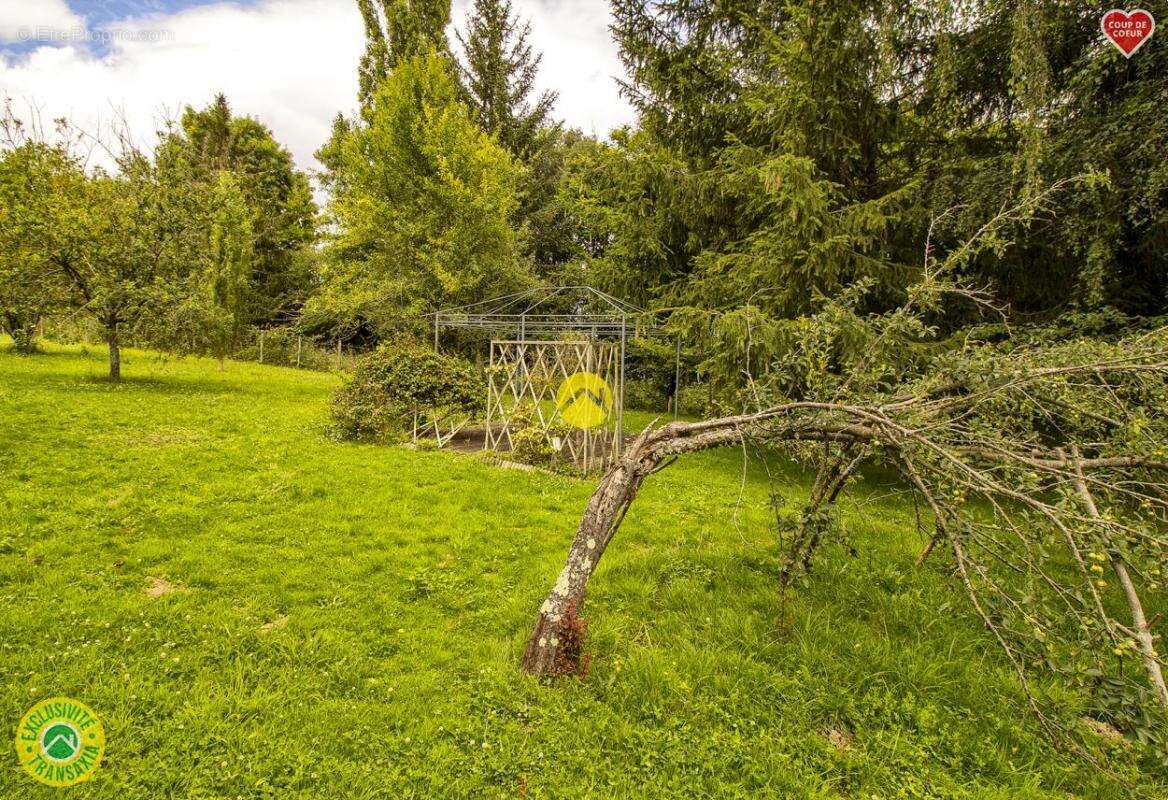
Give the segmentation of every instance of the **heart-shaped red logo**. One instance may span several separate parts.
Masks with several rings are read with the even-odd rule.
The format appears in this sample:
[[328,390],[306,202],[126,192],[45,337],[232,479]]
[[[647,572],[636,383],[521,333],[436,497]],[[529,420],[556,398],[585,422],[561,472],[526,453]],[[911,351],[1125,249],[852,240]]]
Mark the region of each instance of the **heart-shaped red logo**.
[[1147,10],[1139,9],[1128,12],[1116,8],[1105,13],[1101,21],[1101,28],[1104,34],[1120,51],[1124,56],[1129,58],[1145,43],[1150,39],[1155,28],[1154,18]]

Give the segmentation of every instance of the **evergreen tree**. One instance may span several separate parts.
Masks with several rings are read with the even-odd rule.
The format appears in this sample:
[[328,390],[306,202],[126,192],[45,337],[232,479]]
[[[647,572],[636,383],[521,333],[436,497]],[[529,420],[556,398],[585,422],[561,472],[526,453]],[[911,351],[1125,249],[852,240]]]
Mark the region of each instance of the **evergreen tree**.
[[498,137],[499,142],[518,158],[528,161],[539,147],[541,129],[549,125],[556,97],[555,92],[544,92],[534,97],[535,83],[542,54],[534,53],[528,41],[531,31],[529,22],[521,22],[513,11],[511,0],[475,0],[473,9],[467,16],[466,33],[457,33],[463,52],[460,70],[467,93],[480,125],[485,131]]
[[[914,178],[888,144],[904,137],[907,124],[895,106],[911,84],[915,44],[923,23],[909,15],[892,18],[884,3],[862,0],[826,4],[802,0],[731,2],[721,3],[615,2],[615,31],[631,79],[624,89],[640,113],[640,132],[624,139],[626,168],[607,171],[623,186],[615,196],[631,203],[609,249],[634,254],[653,295],[672,304],[726,308],[765,295],[769,314],[781,317],[806,313],[809,296],[875,272],[894,289],[902,254],[887,246],[874,253],[872,232],[884,225],[880,245],[896,244],[898,233],[886,225],[896,203],[880,201],[901,191]],[[770,259],[794,255],[801,267],[790,261],[764,266]],[[819,248],[816,236],[836,236]],[[624,276],[622,283],[637,284],[636,276]],[[628,241],[648,234],[654,242]],[[858,270],[872,256],[877,262]]]

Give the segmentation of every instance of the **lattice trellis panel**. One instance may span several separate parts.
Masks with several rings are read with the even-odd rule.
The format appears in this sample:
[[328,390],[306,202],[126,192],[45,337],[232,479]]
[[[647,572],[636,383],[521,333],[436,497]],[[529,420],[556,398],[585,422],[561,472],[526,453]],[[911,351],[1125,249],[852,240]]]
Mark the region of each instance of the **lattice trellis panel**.
[[[492,341],[488,387],[485,448],[491,450],[510,451],[513,447],[512,437],[518,428],[516,415],[526,408],[547,438],[549,444],[584,472],[602,469],[620,453],[623,388],[620,351],[618,344],[593,340],[576,341]],[[568,378],[582,372],[592,373],[601,377],[612,391],[611,408],[604,422],[595,428],[574,428],[564,420],[556,403],[557,391]]]

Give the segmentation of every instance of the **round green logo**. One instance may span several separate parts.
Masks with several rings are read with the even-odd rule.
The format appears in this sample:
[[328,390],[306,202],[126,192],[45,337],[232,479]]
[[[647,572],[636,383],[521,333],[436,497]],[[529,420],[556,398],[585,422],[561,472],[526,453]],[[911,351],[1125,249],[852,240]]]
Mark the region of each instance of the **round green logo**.
[[52,786],[70,786],[88,779],[97,768],[104,754],[104,730],[96,714],[84,704],[69,698],[57,697],[40,702],[27,712],[17,728],[15,743],[20,762],[26,771],[39,781]]

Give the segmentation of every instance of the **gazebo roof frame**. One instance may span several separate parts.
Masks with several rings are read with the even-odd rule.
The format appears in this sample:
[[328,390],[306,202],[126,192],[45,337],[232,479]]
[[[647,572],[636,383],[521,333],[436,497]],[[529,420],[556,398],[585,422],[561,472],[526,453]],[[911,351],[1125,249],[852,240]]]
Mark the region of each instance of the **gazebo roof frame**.
[[[497,332],[518,332],[520,338],[531,336],[550,336],[573,331],[590,334],[594,338],[610,337],[621,338],[631,335],[640,338],[651,336],[670,336],[650,313],[635,305],[589,286],[579,285],[558,287],[542,286],[462,306],[440,310],[427,315],[432,320],[436,336],[442,328],[481,329]],[[570,313],[551,313],[545,310],[552,301],[571,299],[578,310]]]
[[[584,333],[594,340],[609,339],[619,342],[619,369],[616,391],[620,399],[617,408],[617,452],[622,443],[626,353],[628,340],[657,337],[675,340],[676,344],[673,414],[677,418],[677,394],[681,384],[681,336],[666,330],[652,314],[631,303],[586,285],[560,286],[539,285],[526,290],[461,306],[439,310],[426,315],[433,325],[435,352],[439,349],[440,331],[445,328],[488,331],[492,337],[520,343],[538,344],[540,339],[551,340],[543,343],[552,344],[565,332]],[[551,302],[571,298],[573,313],[551,313],[545,310]]]

